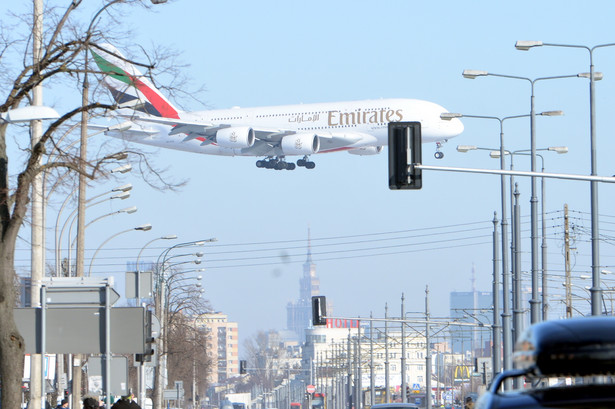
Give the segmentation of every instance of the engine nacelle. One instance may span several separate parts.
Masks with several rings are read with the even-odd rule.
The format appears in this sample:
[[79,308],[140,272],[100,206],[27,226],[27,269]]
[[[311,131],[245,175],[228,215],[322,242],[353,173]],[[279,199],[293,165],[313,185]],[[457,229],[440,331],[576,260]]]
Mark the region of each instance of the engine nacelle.
[[370,155],[374,155],[378,154],[382,151],[383,147],[381,146],[366,146],[368,147],[357,148],[348,150],[348,153],[355,155],[361,155],[359,156]]
[[284,154],[293,155],[307,155],[317,153],[320,148],[320,139],[316,134],[308,133],[300,133],[291,135],[284,136],[281,142],[281,147]]
[[252,147],[255,141],[255,135],[254,130],[250,127],[231,127],[218,130],[216,134],[216,141],[217,145],[227,148],[234,148],[239,149]]

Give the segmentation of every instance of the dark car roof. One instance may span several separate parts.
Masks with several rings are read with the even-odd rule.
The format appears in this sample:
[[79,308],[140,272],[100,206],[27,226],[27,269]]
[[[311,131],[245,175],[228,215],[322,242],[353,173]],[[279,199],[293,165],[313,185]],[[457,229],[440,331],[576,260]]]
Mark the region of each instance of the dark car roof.
[[598,409],[615,407],[615,385],[611,384],[594,384],[592,385],[574,385],[568,386],[526,390],[496,394],[489,392],[483,395],[479,400],[477,404],[477,409],[489,408],[492,409],[510,409],[515,408],[520,409],[559,408],[594,408]]
[[615,317],[584,317],[561,320],[548,321],[532,325],[522,333],[516,343],[514,356],[515,366],[519,368],[527,368],[537,374],[548,376],[580,376],[596,374],[607,374],[615,372]]

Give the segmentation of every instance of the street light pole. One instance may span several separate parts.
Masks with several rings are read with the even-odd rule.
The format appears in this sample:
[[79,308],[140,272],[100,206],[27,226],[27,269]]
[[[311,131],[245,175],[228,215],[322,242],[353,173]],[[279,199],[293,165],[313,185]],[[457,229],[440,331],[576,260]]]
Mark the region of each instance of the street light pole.
[[[536,176],[531,175],[531,196],[530,200],[531,210],[531,255],[532,277],[532,297],[530,301],[530,305],[531,323],[535,323],[540,321],[540,305],[541,301],[538,297],[539,290],[538,285],[538,225],[537,220],[538,216]],[[536,139],[535,116],[535,92],[534,94],[535,83],[543,80],[579,77],[583,74],[554,76],[537,78],[533,79],[525,77],[492,73],[476,70],[464,70],[463,75],[466,78],[473,79],[482,76],[490,76],[528,81],[531,89],[530,108],[530,134],[531,156],[531,173],[536,172]]]
[[97,249],[92,257],[89,268],[88,276],[91,276],[93,263],[98,253],[102,247],[112,239],[122,234],[127,233],[133,231],[148,231],[152,228],[151,224],[146,224],[129,229],[121,231],[111,236],[102,243]]
[[[580,48],[589,51],[590,69],[589,75],[590,85],[590,145],[591,167],[591,175],[596,177],[597,173],[596,142],[596,123],[595,100],[595,82],[602,78],[594,72],[593,55],[593,51],[598,48],[610,47],[615,46],[615,43],[609,43],[597,45],[593,47],[578,45],[547,43],[540,41],[517,41],[515,47],[520,50],[526,51],[534,47],[543,46],[574,48]],[[597,181],[590,181],[591,231],[592,257],[592,274],[591,303],[592,315],[600,315],[601,288],[600,283],[599,232],[598,197],[598,185]]]
[[[141,306],[141,296],[140,289],[141,285],[140,278],[140,259],[142,254],[146,247],[158,240],[172,240],[177,238],[177,235],[169,235],[165,236],[162,236],[149,241],[142,247],[138,254],[136,261],[137,280],[136,296],[137,302],[137,306]],[[138,401],[142,406],[145,406],[146,393],[145,372],[145,365],[142,360],[139,364],[138,396]]]
[[[511,361],[513,341],[511,327],[510,295],[510,273],[508,255],[508,233],[506,187],[506,180],[505,175],[501,175],[500,180],[501,189],[502,231],[502,279],[503,299],[502,324],[503,340],[502,344],[504,360],[503,364],[504,370],[512,369]],[[505,159],[504,157],[507,152],[504,146],[504,122],[509,119],[515,119],[528,117],[528,114],[508,116],[501,118],[492,116],[468,115],[457,113],[442,113],[441,118],[445,120],[464,117],[470,118],[496,120],[498,121],[500,130],[500,145],[499,149],[500,163],[501,170],[505,170]],[[542,116],[561,116],[563,111],[547,111],[539,113]],[[457,150],[461,152],[478,149],[485,150],[474,146],[458,146]],[[494,308],[499,306],[499,291],[494,291],[493,298]],[[465,70],[464,72],[466,77],[470,78],[470,75]]]
[[[163,324],[166,321],[164,303],[166,298],[165,289],[166,285],[164,281],[165,267],[166,261],[174,256],[168,257],[169,253],[174,249],[193,246],[202,246],[208,242],[216,242],[217,238],[208,238],[210,239],[191,241],[177,244],[166,249],[158,256],[156,264],[158,271],[157,290],[157,296],[155,299],[155,305],[156,315]],[[163,380],[163,370],[162,368],[166,358],[164,354],[164,349],[166,345],[164,338],[166,335],[165,325],[161,325],[160,333],[157,339],[158,352],[159,356],[159,364],[155,367],[154,382],[153,409],[162,409],[163,397],[163,390],[166,384]]]

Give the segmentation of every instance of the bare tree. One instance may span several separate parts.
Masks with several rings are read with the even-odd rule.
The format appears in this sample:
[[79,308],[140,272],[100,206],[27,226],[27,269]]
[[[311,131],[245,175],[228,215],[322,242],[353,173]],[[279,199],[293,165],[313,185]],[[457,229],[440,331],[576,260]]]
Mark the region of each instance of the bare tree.
[[200,316],[212,312],[209,303],[201,298],[199,289],[196,284],[183,285],[179,283],[184,279],[179,277],[183,272],[178,272],[168,277],[168,281],[162,285],[167,285],[167,299],[166,303],[168,310],[166,326],[166,338],[165,343],[166,347],[162,354],[166,354],[169,384],[173,384],[176,381],[182,381],[189,391],[203,391],[207,389],[207,375],[210,371],[212,362],[208,354],[207,345],[208,329],[198,324]]
[[[21,385],[23,370],[24,341],[15,324],[13,310],[16,304],[14,257],[17,238],[21,227],[26,221],[31,184],[36,175],[61,169],[66,169],[93,179],[104,173],[104,164],[118,160],[115,153],[98,152],[97,158],[91,159],[86,163],[70,148],[70,141],[64,141],[59,137],[62,127],[75,120],[84,111],[90,116],[96,116],[116,107],[112,104],[102,104],[94,97],[90,97],[88,105],[82,106],[78,102],[58,119],[49,124],[36,144],[30,146],[10,137],[13,130],[24,129],[0,120],[0,380],[2,387],[1,406],[5,408],[18,408],[21,401]],[[72,0],[65,9],[49,6],[45,13],[48,29],[43,33],[42,55],[37,64],[29,63],[31,33],[23,30],[32,25],[28,17],[13,15],[4,18],[11,20],[0,21],[0,60],[2,67],[0,74],[0,90],[6,90],[5,96],[0,98],[0,115],[30,104],[33,87],[41,85],[62,85],[69,93],[71,89],[78,95],[82,78],[92,67],[85,64],[85,51],[88,45],[101,40],[112,41],[113,29],[100,30],[99,20],[83,23],[78,20],[79,14],[74,12],[82,5],[82,0]],[[111,3],[101,1],[101,6],[107,9],[102,17],[108,20],[117,17],[112,14],[116,7],[130,5],[146,5],[140,0],[118,0]],[[168,184],[155,172],[156,181],[167,187],[175,187]],[[55,151],[54,159],[49,161],[43,160],[49,151]],[[12,157],[14,161],[9,169],[9,152],[22,151]],[[148,168],[145,155],[140,155],[143,168]],[[116,19],[107,27],[121,27]],[[11,66],[13,61],[19,61],[19,66]]]
[[246,386],[260,385],[267,390],[273,389],[284,377],[284,368],[280,367],[280,363],[286,356],[286,352],[279,342],[275,342],[279,337],[276,331],[270,330],[269,332],[259,331],[253,336],[245,341],[244,346],[247,355],[247,364],[250,369],[250,379]]

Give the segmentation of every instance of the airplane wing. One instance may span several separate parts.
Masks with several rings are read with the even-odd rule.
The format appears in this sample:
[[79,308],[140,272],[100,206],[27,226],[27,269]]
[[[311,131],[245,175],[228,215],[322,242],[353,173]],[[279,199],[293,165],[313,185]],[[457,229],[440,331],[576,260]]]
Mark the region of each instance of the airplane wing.
[[[217,124],[179,119],[137,115],[133,114],[120,115],[135,121],[139,121],[165,125],[174,127],[169,132],[170,136],[182,134],[187,135],[181,140],[184,142],[199,138],[202,145],[214,143],[216,134],[219,130],[231,127],[231,124]],[[297,130],[266,128],[254,128],[255,142],[251,147],[241,149],[243,154],[259,156],[264,156],[277,154],[275,150],[285,136],[297,134]],[[360,141],[374,139],[371,135],[349,132],[337,133],[323,132],[317,134],[320,141],[320,152],[334,151],[349,148]]]

